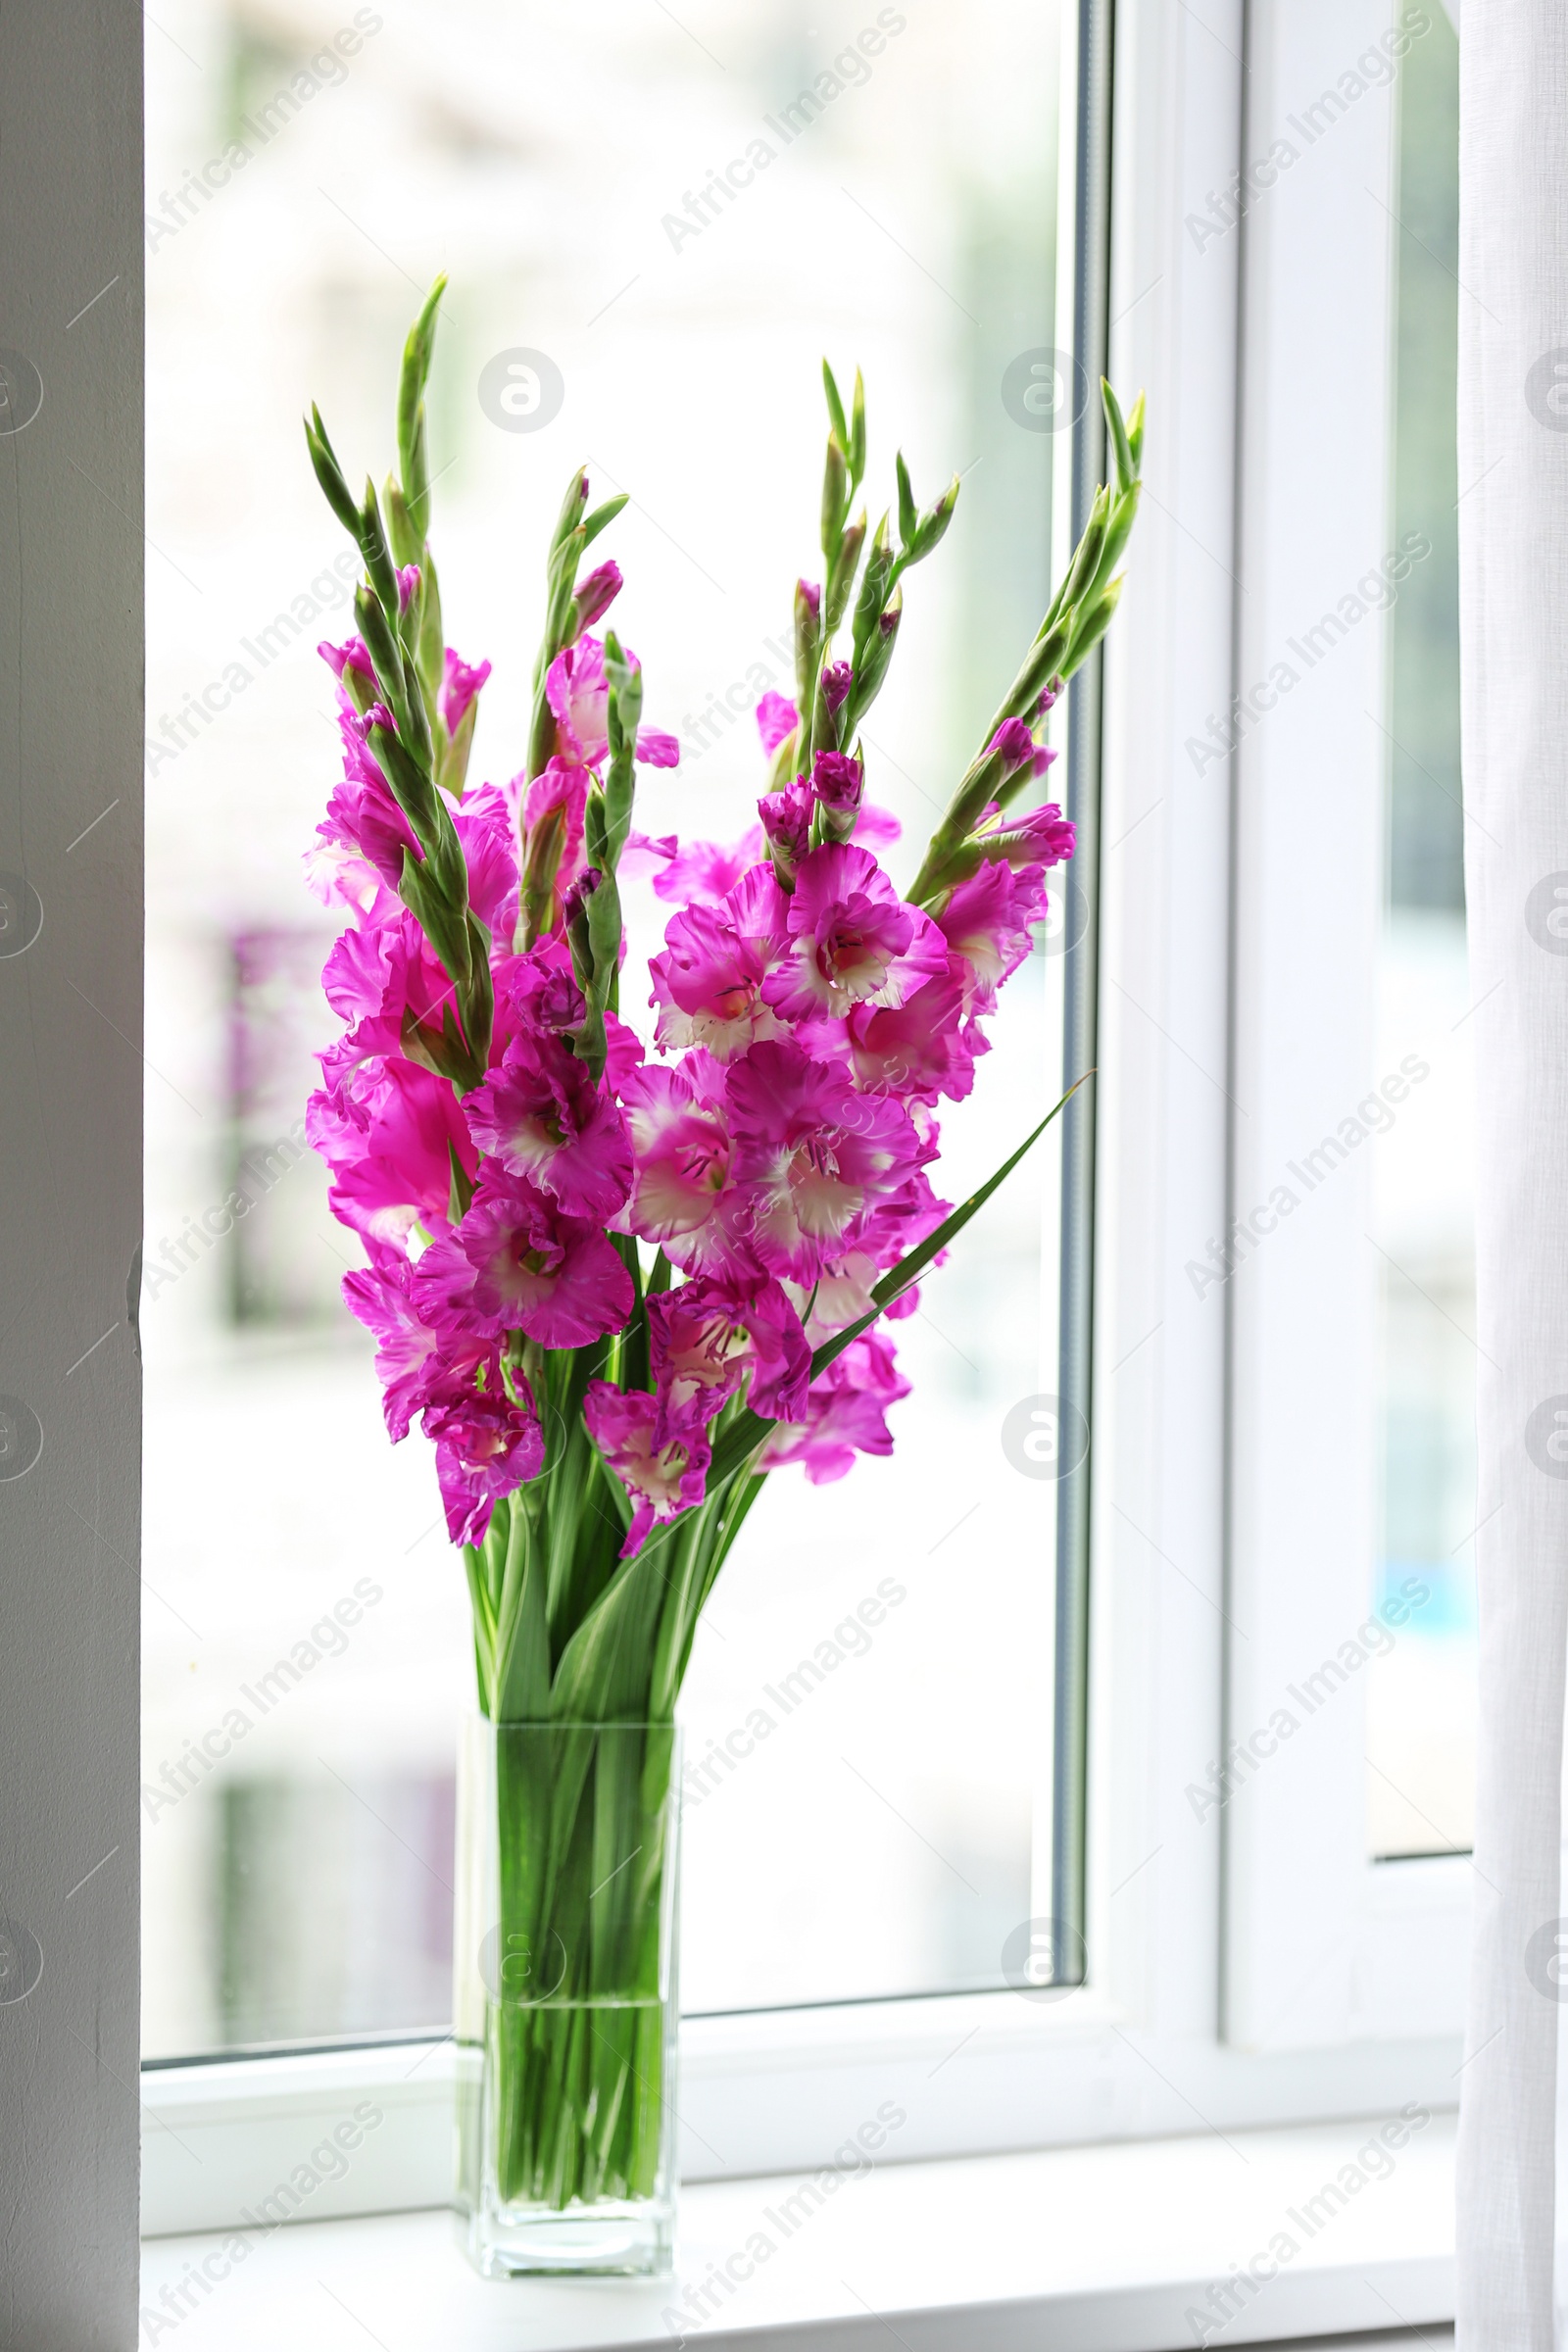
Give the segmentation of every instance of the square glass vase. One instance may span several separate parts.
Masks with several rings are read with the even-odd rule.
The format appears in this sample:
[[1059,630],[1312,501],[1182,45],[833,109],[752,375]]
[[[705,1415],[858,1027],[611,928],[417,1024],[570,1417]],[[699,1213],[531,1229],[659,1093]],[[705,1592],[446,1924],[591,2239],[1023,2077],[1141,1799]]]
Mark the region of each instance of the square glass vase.
[[676,1941],[679,1829],[679,1735],[672,1723],[492,1722],[476,1716],[465,1728],[459,1778],[455,2012],[458,2072],[456,2202],[468,2260],[481,2275],[658,2275],[670,2270],[675,2203],[674,2083],[678,2026]]

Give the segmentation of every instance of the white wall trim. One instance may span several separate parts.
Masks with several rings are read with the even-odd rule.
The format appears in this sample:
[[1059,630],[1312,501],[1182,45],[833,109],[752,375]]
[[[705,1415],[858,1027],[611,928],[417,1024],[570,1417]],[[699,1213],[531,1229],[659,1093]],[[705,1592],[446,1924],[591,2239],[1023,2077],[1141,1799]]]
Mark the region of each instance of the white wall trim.
[[138,1927],[139,1372],[134,1321],[141,1208],[142,340],[141,14],[85,0],[10,0],[0,15],[0,217],[5,222],[0,435],[0,2347],[15,2352],[110,2352],[133,2332],[136,2246]]

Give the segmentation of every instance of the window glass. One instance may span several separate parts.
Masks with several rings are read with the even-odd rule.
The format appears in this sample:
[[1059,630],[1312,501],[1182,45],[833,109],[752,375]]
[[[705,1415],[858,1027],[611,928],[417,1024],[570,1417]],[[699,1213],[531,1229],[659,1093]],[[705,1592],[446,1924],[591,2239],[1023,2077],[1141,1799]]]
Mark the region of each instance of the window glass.
[[1456,401],[1458,43],[1444,13],[1433,10],[1430,35],[1413,43],[1401,66],[1395,270],[1394,537],[1411,560],[1389,621],[1387,904],[1381,953],[1377,1076],[1389,1097],[1387,1128],[1377,1141],[1375,1245],[1381,1293],[1382,1538],[1377,1602],[1388,1631],[1370,1682],[1368,1803],[1370,1850],[1382,1858],[1468,1847],[1475,1751],[1473,1069],[1465,930],[1459,728]]
[[[334,928],[307,891],[302,861],[337,771],[332,681],[315,647],[348,635],[353,562],[311,478],[298,417],[317,398],[352,477],[391,462],[393,383],[405,329],[436,270],[451,271],[430,395],[436,547],[451,642],[493,662],[470,773],[502,781],[519,766],[548,530],[573,466],[634,499],[607,543],[628,576],[616,620],[645,662],[647,719],[680,736],[680,769],[641,772],[644,829],[736,840],[766,774],[751,712],[763,690],[789,690],[791,587],[815,551],[823,357],[868,380],[872,484],[886,504],[899,445],[925,499],[961,471],[958,516],[938,558],[909,578],[904,643],[867,742],[871,793],[906,829],[887,860],[903,881],[1047,603],[1053,465],[1071,410],[1049,367],[1055,309],[1057,15],[1020,0],[920,14],[867,0],[613,0],[573,12],[478,0],[317,12],[284,0],[178,0],[148,22],[149,470],[145,2029],[149,2056],[441,2028],[448,2019],[455,1727],[472,1699],[464,1573],[447,1545],[424,1440],[388,1446],[367,1342],[337,1297],[355,1253],[302,1137],[314,1054],[334,1029],[317,977]],[[913,1394],[892,1410],[895,1450],[833,1485],[778,1474],[719,1585],[688,1679],[684,1992],[698,2010],[890,1995],[1001,1983],[1006,1939],[1049,1904],[1053,1464],[1003,1441],[1008,1412],[1055,1387],[1059,1183],[1043,1149],[973,1227],[894,1336]],[[1061,1091],[1061,975],[1072,933],[1058,929],[1010,986],[971,1101],[950,1110],[942,1189],[956,1200],[993,1169]],[[668,916],[646,889],[631,906],[644,958]]]

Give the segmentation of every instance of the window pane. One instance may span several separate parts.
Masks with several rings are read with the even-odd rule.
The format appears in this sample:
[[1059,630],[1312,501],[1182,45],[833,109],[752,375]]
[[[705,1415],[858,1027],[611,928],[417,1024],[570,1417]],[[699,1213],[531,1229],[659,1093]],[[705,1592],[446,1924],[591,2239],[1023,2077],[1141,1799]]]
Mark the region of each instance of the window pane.
[[[1008,363],[1054,342],[1057,19],[1015,0],[923,20],[892,7],[695,0],[675,17],[629,0],[575,13],[481,0],[359,12],[325,41],[302,13],[191,0],[148,28],[150,447],[146,1792],[146,2047],[151,2055],[442,2026],[448,2014],[453,1754],[472,1685],[462,1564],[446,1545],[425,1441],[387,1446],[368,1344],[337,1298],[354,1242],[334,1221],[300,1118],[332,1021],[316,978],[332,935],[301,869],[337,767],[331,678],[313,648],[347,635],[351,565],[310,475],[297,418],[318,398],[352,475],[390,462],[394,371],[409,318],[437,269],[451,269],[431,394],[436,546],[452,641],[494,662],[470,773],[502,781],[519,766],[547,532],[573,466],[634,497],[609,543],[629,580],[615,615],[646,663],[648,719],[680,735],[679,771],[642,770],[640,824],[731,841],[748,828],[765,773],[750,712],[766,687],[789,691],[790,591],[815,550],[823,356],[868,379],[872,481],[885,501],[899,445],[924,498],[961,469],[965,493],[940,557],[910,578],[901,656],[867,742],[871,794],[906,827],[888,862],[902,881],[1046,605],[1054,419],[1002,398]],[[690,1789],[683,1990],[699,2009],[859,1997],[999,1983],[1006,1936],[1047,1903],[1054,1483],[1009,1467],[1001,1427],[1010,1408],[1054,1386],[1057,1175],[1044,1150],[959,1246],[895,1338],[914,1393],[892,1413],[896,1451],[821,1488],[780,1473],[720,1583],[686,1690]],[[951,1112],[942,1189],[961,1199],[1060,1092],[1061,937],[1011,983],[971,1101]],[[544,353],[560,376],[560,410],[522,431],[542,371],[508,377],[514,352]],[[645,960],[669,913],[644,888],[631,908]]]
[[1378,1071],[1412,1078],[1377,1147],[1377,1243],[1382,1255],[1383,1538],[1378,1605],[1394,1612],[1393,1644],[1373,1667],[1369,1723],[1369,1831],[1372,1853],[1383,1858],[1469,1846],[1474,1762],[1474,1272],[1472,1236],[1474,1105],[1464,908],[1459,737],[1457,503],[1455,445],[1458,72],[1456,39],[1442,11],[1433,11],[1430,36],[1413,43],[1401,67],[1396,254],[1395,538],[1416,554],[1391,617],[1388,906],[1381,957]]

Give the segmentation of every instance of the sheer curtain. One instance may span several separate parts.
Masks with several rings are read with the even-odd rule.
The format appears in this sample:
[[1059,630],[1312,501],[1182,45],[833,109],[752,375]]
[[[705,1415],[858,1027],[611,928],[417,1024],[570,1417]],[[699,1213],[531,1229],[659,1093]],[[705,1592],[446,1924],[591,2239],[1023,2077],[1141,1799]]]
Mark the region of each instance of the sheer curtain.
[[1463,736],[1467,889],[1479,1090],[1478,1232],[1481,1694],[1473,1977],[1458,2166],[1459,2342],[1466,2352],[1547,2352],[1553,2341],[1555,2095],[1559,2003],[1568,1996],[1568,1929],[1560,1887],[1562,1734],[1568,1603],[1568,10],[1560,0],[1470,0],[1462,31],[1459,440]]

